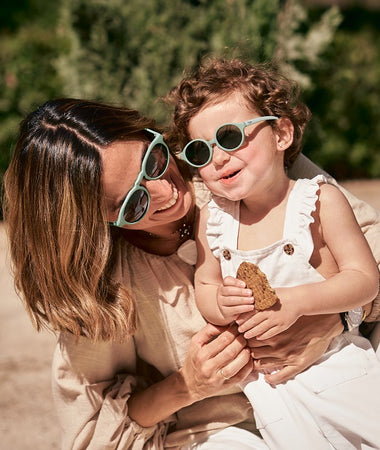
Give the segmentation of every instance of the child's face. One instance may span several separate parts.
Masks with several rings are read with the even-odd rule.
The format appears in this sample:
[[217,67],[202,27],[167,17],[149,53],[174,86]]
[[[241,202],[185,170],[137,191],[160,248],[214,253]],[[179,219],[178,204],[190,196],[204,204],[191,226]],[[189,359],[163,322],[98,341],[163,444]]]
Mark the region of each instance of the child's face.
[[[278,133],[274,131],[269,122],[264,121],[248,126],[245,130],[245,140],[242,146],[236,150],[231,152],[224,151],[213,144],[213,153],[212,160],[206,166],[199,168],[200,175],[208,187],[213,193],[231,200],[243,200],[259,188],[259,184],[264,189],[268,189],[272,183],[276,183],[279,176],[284,174],[283,161],[283,151]],[[227,123],[240,123],[261,116],[258,112],[248,108],[242,97],[238,94],[232,94],[218,103],[213,103],[207,106],[191,119],[189,123],[189,132],[191,139],[200,138],[208,141],[214,138],[216,129],[221,125]]]

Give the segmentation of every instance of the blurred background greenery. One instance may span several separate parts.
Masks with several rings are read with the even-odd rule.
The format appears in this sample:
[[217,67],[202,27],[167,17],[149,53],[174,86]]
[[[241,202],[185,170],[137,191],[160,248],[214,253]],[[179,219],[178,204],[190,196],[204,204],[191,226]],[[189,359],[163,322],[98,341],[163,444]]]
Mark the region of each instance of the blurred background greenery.
[[8,164],[20,120],[27,113],[48,99],[64,96],[73,96],[125,104],[153,116],[161,123],[168,121],[168,111],[159,100],[182,77],[184,68],[190,68],[208,53],[249,58],[253,62],[272,60],[287,74],[301,84],[304,99],[314,115],[305,135],[304,153],[340,180],[358,178],[380,178],[380,34],[379,30],[380,0],[343,1],[309,0],[59,0],[50,3],[43,0],[2,0],[0,4],[0,181]]

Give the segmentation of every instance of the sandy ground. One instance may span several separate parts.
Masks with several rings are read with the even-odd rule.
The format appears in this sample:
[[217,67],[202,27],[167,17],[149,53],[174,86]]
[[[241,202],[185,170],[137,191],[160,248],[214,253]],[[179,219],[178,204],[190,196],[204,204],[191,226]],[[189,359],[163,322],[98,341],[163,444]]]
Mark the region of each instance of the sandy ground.
[[[33,329],[21,302],[14,292],[13,287],[13,281],[8,268],[6,235],[3,224],[0,223],[0,370],[0,428],[1,448],[12,450],[53,450],[59,448],[59,429],[53,406],[50,387],[50,365],[55,343],[54,336],[46,332],[38,333]],[[358,181],[343,183],[351,192],[374,206],[380,210],[380,180],[374,181]]]

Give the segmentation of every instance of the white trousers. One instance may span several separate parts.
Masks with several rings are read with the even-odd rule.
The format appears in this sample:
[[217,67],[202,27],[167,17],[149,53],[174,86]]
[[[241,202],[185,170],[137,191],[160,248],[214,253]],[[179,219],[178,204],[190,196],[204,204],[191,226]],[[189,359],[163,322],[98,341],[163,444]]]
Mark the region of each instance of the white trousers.
[[345,333],[336,338],[328,351],[316,364],[286,383],[272,387],[265,381],[261,373],[257,381],[250,382],[242,388],[253,406],[257,427],[269,448],[275,450],[321,450],[334,448],[339,450],[380,449],[380,364],[369,341],[362,337]]

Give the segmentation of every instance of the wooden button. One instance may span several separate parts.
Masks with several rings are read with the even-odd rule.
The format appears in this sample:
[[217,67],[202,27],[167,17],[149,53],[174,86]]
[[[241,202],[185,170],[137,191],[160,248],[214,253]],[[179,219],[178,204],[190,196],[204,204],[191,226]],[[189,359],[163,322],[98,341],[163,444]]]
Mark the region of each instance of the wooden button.
[[223,249],[223,256],[226,260],[230,260],[231,258],[231,254],[229,250],[225,249],[224,251]]
[[288,255],[292,255],[294,252],[294,248],[292,244],[286,244],[283,249],[286,254]]

